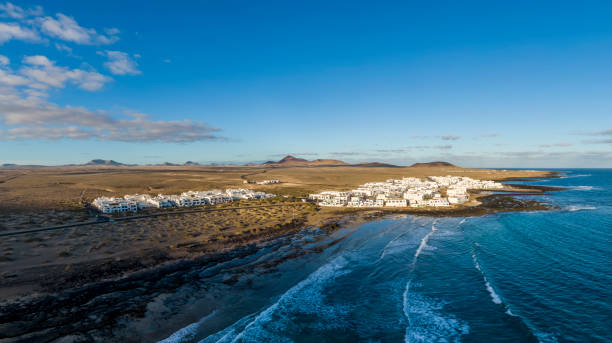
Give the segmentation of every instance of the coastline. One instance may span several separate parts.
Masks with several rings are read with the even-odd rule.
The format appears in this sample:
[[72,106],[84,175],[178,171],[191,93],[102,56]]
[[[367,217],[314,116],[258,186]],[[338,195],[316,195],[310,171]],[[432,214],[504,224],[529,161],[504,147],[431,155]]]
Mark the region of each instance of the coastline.
[[[468,205],[445,209],[418,209],[414,208],[398,209],[322,209],[309,216],[293,219],[288,223],[271,227],[260,233],[189,247],[191,253],[173,256],[162,249],[155,248],[136,254],[128,254],[122,258],[71,264],[69,269],[63,266],[47,267],[31,271],[33,278],[21,280],[21,284],[12,282],[3,275],[1,286],[7,289],[18,288],[28,291],[29,295],[25,296],[15,293],[11,296],[5,297],[0,305],[0,339],[14,339],[18,341],[48,341],[47,337],[68,335],[78,327],[78,331],[101,330],[108,333],[119,321],[142,316],[149,301],[159,294],[173,290],[189,281],[191,272],[209,266],[255,254],[262,249],[283,244],[301,231],[317,228],[329,233],[340,228],[355,227],[363,223],[395,215],[408,215],[442,217],[451,216],[477,216],[512,211],[539,211],[556,209],[551,205],[528,199],[518,199],[514,195],[536,195],[564,189],[529,185],[513,185],[511,189],[493,194],[484,193],[474,194],[476,200]],[[89,312],[97,313],[94,319],[82,315]],[[41,287],[28,288],[31,283],[39,283]]]

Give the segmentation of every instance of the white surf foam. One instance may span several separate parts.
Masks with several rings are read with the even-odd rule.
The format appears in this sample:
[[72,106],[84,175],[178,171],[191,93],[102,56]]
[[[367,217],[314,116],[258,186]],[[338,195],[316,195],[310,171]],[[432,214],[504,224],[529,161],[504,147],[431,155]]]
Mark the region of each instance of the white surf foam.
[[[474,261],[475,267],[482,275],[485,283],[486,288],[490,295],[494,303],[499,305],[503,304],[506,308],[505,313],[511,316],[519,318],[528,328],[536,337],[540,343],[556,343],[557,341],[555,335],[540,332],[535,329],[526,321],[524,317],[517,315],[512,312],[507,304],[504,304],[502,299],[496,292],[488,280],[478,261],[477,257],[474,250],[472,250],[472,257]],[[478,243],[475,243],[476,246],[479,246]]]
[[242,318],[230,326],[216,333],[211,335],[200,341],[197,343],[204,343],[227,342],[231,342],[257,314],[253,313]]
[[333,319],[344,309],[328,306],[322,303],[323,295],[321,294],[326,283],[350,271],[347,267],[348,261],[345,257],[339,256],[321,267],[287,291],[273,304],[257,314],[245,317],[221,332],[210,336],[200,343],[219,342],[280,342],[291,341],[286,337],[277,335],[289,324],[290,318],[285,314],[297,312],[320,316],[322,325],[329,327],[333,325]]
[[178,343],[194,339],[196,333],[199,326],[199,322],[195,322],[181,329],[165,339],[157,342],[159,343]]
[[204,322],[217,313],[216,309],[209,314],[204,317],[197,322],[191,324],[181,329],[174,333],[170,336],[165,339],[157,342],[159,343],[178,343],[183,342],[190,341],[194,339],[197,332],[198,327]]
[[413,270],[416,263],[417,261],[419,256],[423,250],[427,245],[428,240],[431,236],[437,229],[435,225],[436,221],[435,220],[432,224],[432,230],[427,234],[423,237],[418,247],[415,252],[413,262]]
[[469,325],[449,314],[441,314],[441,310],[445,304],[410,291],[411,281],[408,281],[403,297],[403,306],[404,314],[408,320],[408,324],[406,328],[404,341],[408,343],[425,342],[458,342],[461,336],[469,333]]
[[[441,310],[445,303],[435,301],[417,293],[409,291],[413,284],[412,279],[408,279],[403,294],[403,312],[407,322],[407,326],[405,332],[405,342],[457,342],[461,336],[469,333],[469,326],[465,323],[448,314],[442,314]],[[432,230],[424,236],[415,252],[412,264],[411,273],[415,270],[417,261],[423,250],[430,248],[427,244],[429,239],[437,230],[436,225],[436,220],[432,224]]]
[[399,240],[403,237],[410,233],[411,232],[405,232],[400,234],[391,240],[384,246],[380,255],[377,261],[374,262],[378,262],[383,259],[388,254],[397,253],[395,252],[403,251],[405,247],[405,244],[404,244]]
[[577,191],[587,191],[596,190],[599,188],[592,186],[584,185],[581,185],[577,186],[572,186],[568,187],[569,189]]
[[473,249],[471,254],[475,265],[475,268],[480,272],[483,277],[485,284],[485,286],[491,297],[493,302],[496,304],[503,304],[503,302],[501,298],[496,292],[488,280],[478,261],[477,257],[474,250]]
[[577,174],[575,175],[566,175],[559,178],[562,179],[575,178],[584,177],[588,177],[592,175],[590,174]]
[[565,209],[570,212],[580,211],[585,210],[593,210],[597,209],[597,207],[588,205],[570,205],[572,206],[567,206]]

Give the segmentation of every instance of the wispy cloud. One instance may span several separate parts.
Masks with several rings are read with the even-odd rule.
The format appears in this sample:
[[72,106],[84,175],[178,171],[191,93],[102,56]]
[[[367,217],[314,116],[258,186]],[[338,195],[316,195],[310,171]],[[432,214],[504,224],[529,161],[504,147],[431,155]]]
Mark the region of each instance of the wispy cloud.
[[399,153],[405,153],[409,151],[408,149],[377,149],[379,150],[374,150],[378,153],[390,153],[394,154]]
[[[62,66],[42,55],[25,56],[17,66],[5,55],[0,55],[0,136],[0,140],[53,140],[62,139],[137,142],[162,142],[181,143],[225,139],[217,135],[219,130],[201,121],[181,120],[155,120],[144,114],[129,112],[121,114],[110,114],[103,111],[94,111],[84,107],[67,105],[61,106],[46,99],[52,91],[72,85],[87,91],[98,91],[114,79],[101,73],[85,63],[79,68]],[[100,31],[80,25],[73,17],[60,13],[53,16],[45,16],[41,7],[23,8],[8,2],[0,5],[0,16],[13,22],[0,22],[0,45],[11,40],[39,43],[50,41],[57,50],[72,55],[70,43],[85,45],[108,45],[118,41],[120,32],[118,28],[106,28]],[[116,75],[133,75],[140,74],[136,60],[141,55],[113,50],[106,50],[100,53],[108,59],[103,65]]]
[[120,39],[116,35],[119,31],[115,29],[110,31],[109,35],[99,34],[94,28],[86,28],[79,25],[75,19],[62,13],[58,13],[55,18],[49,16],[37,18],[40,24],[40,28],[42,32],[51,37],[79,44],[90,45],[106,45],[114,43]]
[[37,6],[30,8],[25,9],[21,7],[15,5],[10,2],[6,2],[5,4],[0,4],[0,17],[6,17],[14,19],[24,19],[28,17],[35,16],[39,16],[43,14],[43,10],[41,6]]
[[544,148],[557,147],[568,147],[573,146],[573,143],[569,142],[558,142],[560,143],[546,144],[542,144],[538,146]]
[[604,138],[594,139],[584,140],[581,142],[588,144],[612,144],[612,129],[607,129],[607,130],[582,133],[582,135],[591,136],[597,136],[602,137]]
[[10,40],[19,40],[33,42],[39,42],[43,40],[39,34],[35,30],[21,25],[17,23],[8,23],[0,22],[0,45],[1,45]]
[[72,56],[73,54],[73,49],[65,44],[59,43],[55,43],[54,45],[58,51],[64,52],[69,55]]
[[486,134],[481,134],[477,136],[472,137],[473,140],[477,140],[483,138],[491,138],[500,136],[500,134],[498,133],[484,133]]
[[0,140],[12,140],[35,139],[49,140],[66,139],[95,139],[103,141],[140,142],[164,142],[181,143],[220,139],[215,133],[219,130],[201,122],[185,120],[181,121],[156,121],[143,114],[135,113],[126,113],[122,119],[103,112],[93,112],[83,107],[59,106],[50,102],[34,98],[24,99],[14,97],[11,101],[0,101],[0,119],[7,128],[0,135]]
[[0,22],[0,44],[10,40],[18,40],[34,42],[44,42],[48,41],[40,36],[42,35],[63,41],[68,42],[85,45],[106,45],[116,43],[119,39],[118,35],[120,31],[116,28],[108,28],[104,29],[104,33],[99,33],[96,29],[83,27],[72,17],[58,12],[55,16],[44,16],[42,7],[38,6],[30,8],[23,8],[6,1],[4,4],[0,3],[0,17],[13,19],[13,22]]
[[111,51],[107,50],[103,52],[98,52],[99,54],[107,57],[108,61],[104,63],[105,67],[110,70],[112,74],[119,75],[134,75],[141,74],[141,70],[138,70],[138,65],[136,61],[127,53],[119,51]]
[[443,140],[458,140],[462,137],[460,136],[456,136],[449,135],[445,136],[441,136],[439,137]]
[[267,156],[272,158],[279,157],[284,157],[288,155],[300,157],[298,156],[317,156],[320,154],[316,152],[291,152],[289,153],[278,153],[269,155]]
[[606,129],[608,130],[598,131],[594,132],[586,133],[586,135],[597,136],[612,136],[612,129]]
[[52,87],[63,88],[67,82],[74,84],[83,89],[92,91],[102,88],[104,84],[113,80],[109,77],[101,74],[94,70],[90,71],[79,69],[72,69],[65,67],[58,66],[46,57],[41,55],[29,56],[24,57],[23,62],[24,66],[19,71],[20,75],[28,78],[32,82],[29,86],[34,88],[45,89]]
[[359,152],[330,152],[329,155],[336,156],[360,156],[364,155],[363,153]]
[[584,140],[581,142],[588,144],[612,144],[612,138],[607,138],[609,139],[600,139],[588,140]]

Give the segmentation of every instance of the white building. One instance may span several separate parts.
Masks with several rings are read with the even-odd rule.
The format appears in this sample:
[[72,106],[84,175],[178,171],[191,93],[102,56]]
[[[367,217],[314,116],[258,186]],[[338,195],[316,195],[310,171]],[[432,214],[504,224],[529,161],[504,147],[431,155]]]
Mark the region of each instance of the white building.
[[92,202],[92,205],[103,213],[117,213],[126,212],[130,211],[133,212],[137,211],[138,207],[137,203],[134,201],[121,198],[99,197]]
[[389,199],[385,201],[385,205],[389,207],[407,207],[408,205],[408,201],[405,199]]
[[224,192],[219,190],[205,191],[190,191],[184,192],[179,195],[164,195],[160,194],[154,197],[146,194],[143,195],[139,194],[126,195],[122,198],[98,197],[92,202],[92,206],[104,213],[134,212],[138,210],[149,208],[186,207],[206,205],[211,203],[211,205],[228,202],[236,200],[259,199],[274,197],[275,195],[263,192],[258,192],[248,189],[228,189]]

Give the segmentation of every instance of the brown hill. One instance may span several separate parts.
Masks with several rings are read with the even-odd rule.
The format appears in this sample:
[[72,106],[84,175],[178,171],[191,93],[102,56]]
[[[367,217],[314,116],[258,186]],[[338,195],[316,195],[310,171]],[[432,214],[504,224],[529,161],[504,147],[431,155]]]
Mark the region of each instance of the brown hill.
[[355,166],[362,167],[394,167],[392,168],[399,167],[399,166],[387,163],[375,162],[360,162],[362,163],[355,164]]
[[308,166],[333,165],[346,165],[346,163],[342,161],[338,160],[330,159],[318,159],[311,161],[301,158],[297,158],[293,156],[289,155],[278,161],[268,161],[263,164],[266,165],[289,166],[297,166],[301,165]]
[[93,165],[98,166],[102,165],[107,166],[123,166],[127,165],[113,160],[94,159],[84,164],[87,165]]
[[412,167],[458,167],[448,162],[438,161],[434,161],[436,162],[420,163],[416,163],[411,166]]
[[331,159],[317,159],[312,161],[311,160],[310,164],[315,165],[346,165],[347,163],[343,161],[339,160]]

